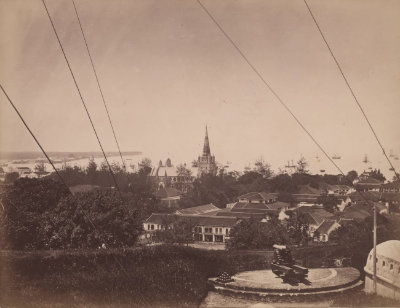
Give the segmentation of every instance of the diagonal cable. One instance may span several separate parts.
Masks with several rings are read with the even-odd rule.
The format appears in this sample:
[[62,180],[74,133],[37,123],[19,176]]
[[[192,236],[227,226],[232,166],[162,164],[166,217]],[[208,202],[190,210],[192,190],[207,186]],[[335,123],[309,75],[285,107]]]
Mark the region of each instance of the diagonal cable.
[[91,55],[89,47],[87,41],[78,12],[76,5],[74,0],[72,0],[75,12],[80,28],[86,48],[91,64],[95,77],[98,87],[108,118],[113,134],[121,159],[124,168],[126,171],[126,166],[120,148],[116,135],[109,111],[106,102],[100,83],[97,72],[95,68],[94,62]]
[[[200,0],[196,0],[199,5],[201,6],[204,11],[232,45],[250,67],[260,79],[262,82],[270,91],[275,97],[280,104],[286,109],[298,124],[317,146],[328,159],[344,177],[346,179],[345,175],[341,168],[337,165],[327,153],[309,131],[301,122],[291,110],[284,102],[278,94],[273,89],[270,85],[263,77],[255,67],[244,54],[241,50],[217,21],[207,9],[201,2]],[[367,199],[361,191],[357,191],[367,204],[370,204],[369,200]],[[374,212],[376,207],[373,204]]]
[[[0,87],[9,102],[15,111],[30,134],[33,138],[48,161],[61,181],[66,187],[73,198],[75,200],[74,196],[69,187],[64,180],[61,175],[56,168],[46,152],[24,119],[22,115],[16,107],[1,84],[0,83]],[[126,270],[122,264],[114,254],[112,254],[114,259],[116,262],[120,267],[126,276],[127,275],[128,275]],[[87,214],[85,211],[82,211],[83,215],[87,218],[89,222],[95,230],[99,230],[98,229],[92,220]]]
[[6,92],[1,84],[0,83],[0,87],[9,102],[13,108],[14,109],[24,125],[39,147],[42,152],[45,156],[48,161],[63,184],[66,186],[70,193],[71,193],[69,187],[61,176],[51,160],[42,146],[39,142],[38,140],[25,121],[21,114],[12,101]]
[[102,152],[108,166],[114,182],[117,189],[119,193],[120,197],[122,197],[121,192],[117,183],[114,173],[108,160],[96,130],[87,107],[80,90],[67,57],[61,42],[50,14],[46,5],[45,0],[42,0],[45,9],[47,14],[58,42],[71,75],[74,82],[79,95],[81,101],[85,110],[92,127],[93,130]]
[[389,163],[397,178],[400,182],[400,178],[386,152],[372,125],[367,116],[362,106],[358,100],[343,71],[329,44],[328,43],[312,11],[306,0],[303,0],[316,26],[320,34],[334,61],[350,92],[360,110],[369,126],[384,155]]

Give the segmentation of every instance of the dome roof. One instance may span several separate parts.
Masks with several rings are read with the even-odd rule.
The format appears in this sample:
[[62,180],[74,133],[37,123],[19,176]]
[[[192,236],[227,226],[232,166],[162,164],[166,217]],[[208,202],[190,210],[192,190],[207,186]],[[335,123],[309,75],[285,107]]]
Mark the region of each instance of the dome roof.
[[[377,252],[376,250],[377,256],[383,256],[391,259],[395,261],[400,262],[400,241],[398,240],[390,240],[385,242],[384,242],[376,246]],[[370,254],[374,253],[371,249]]]

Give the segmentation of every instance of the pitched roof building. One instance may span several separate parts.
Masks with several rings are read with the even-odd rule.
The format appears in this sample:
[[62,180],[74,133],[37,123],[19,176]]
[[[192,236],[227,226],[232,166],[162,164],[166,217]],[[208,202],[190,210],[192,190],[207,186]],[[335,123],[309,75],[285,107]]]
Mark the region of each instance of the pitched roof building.
[[208,215],[216,213],[217,212],[222,210],[211,203],[210,204],[202,205],[188,208],[176,210],[175,214],[182,215],[203,215],[207,214]]

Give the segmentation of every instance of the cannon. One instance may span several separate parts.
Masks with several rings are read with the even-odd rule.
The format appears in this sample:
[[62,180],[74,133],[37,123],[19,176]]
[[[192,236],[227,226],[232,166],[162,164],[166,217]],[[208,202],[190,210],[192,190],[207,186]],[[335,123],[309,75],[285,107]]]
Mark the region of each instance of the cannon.
[[282,278],[284,282],[294,280],[299,281],[303,281],[307,278],[308,274],[308,269],[304,267],[296,265],[292,257],[290,249],[283,245],[273,245],[274,250],[273,259],[271,263],[271,268],[273,273]]

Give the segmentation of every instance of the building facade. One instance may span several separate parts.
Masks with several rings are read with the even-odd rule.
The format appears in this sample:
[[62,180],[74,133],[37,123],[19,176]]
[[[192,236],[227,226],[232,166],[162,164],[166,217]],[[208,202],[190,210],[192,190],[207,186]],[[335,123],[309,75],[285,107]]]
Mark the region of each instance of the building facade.
[[[381,296],[388,297],[393,299],[400,300],[400,241],[396,240],[391,240],[382,243],[376,246],[376,293]],[[368,294],[374,292],[373,281],[373,250],[370,251],[365,268],[365,289]]]
[[[150,173],[150,177],[158,189],[167,188],[174,188],[184,193],[191,191],[193,187],[193,183],[197,175],[197,168],[189,168],[184,165],[178,167],[174,166],[168,157],[164,165],[161,160],[158,165],[159,166],[154,167]],[[181,169],[183,169],[183,173]]]

